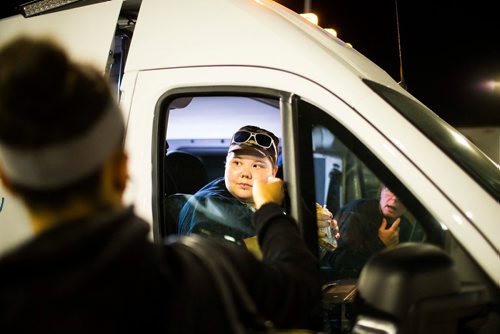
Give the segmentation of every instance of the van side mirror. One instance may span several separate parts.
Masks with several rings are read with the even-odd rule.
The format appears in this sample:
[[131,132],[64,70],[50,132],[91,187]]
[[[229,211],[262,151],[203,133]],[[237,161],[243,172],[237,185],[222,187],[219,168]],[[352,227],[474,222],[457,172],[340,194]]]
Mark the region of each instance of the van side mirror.
[[403,243],[397,247],[380,252],[370,259],[361,272],[358,284],[358,292],[356,304],[357,317],[352,332],[358,334],[365,333],[457,333],[459,328],[464,326],[464,319],[473,317],[483,313],[487,303],[487,294],[484,287],[475,285],[466,285],[461,283],[454,263],[451,257],[441,249],[431,244],[409,243]]

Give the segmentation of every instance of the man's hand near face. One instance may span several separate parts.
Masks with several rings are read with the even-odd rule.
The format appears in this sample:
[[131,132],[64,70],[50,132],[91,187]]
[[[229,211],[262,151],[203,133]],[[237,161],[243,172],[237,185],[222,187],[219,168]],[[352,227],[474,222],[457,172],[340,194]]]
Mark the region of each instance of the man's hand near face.
[[400,218],[397,218],[394,222],[390,228],[387,228],[387,219],[385,218],[384,217],[378,231],[378,235],[379,239],[383,242],[386,247],[393,247],[399,244],[399,230]]

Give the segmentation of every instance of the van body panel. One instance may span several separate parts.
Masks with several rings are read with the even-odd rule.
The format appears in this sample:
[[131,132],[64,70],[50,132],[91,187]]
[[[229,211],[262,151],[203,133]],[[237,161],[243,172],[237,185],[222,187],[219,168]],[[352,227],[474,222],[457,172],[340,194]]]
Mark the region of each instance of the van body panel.
[[62,45],[70,54],[72,58],[82,62],[91,64],[104,72],[107,65],[117,21],[122,4],[122,0],[113,0],[104,2],[33,17],[25,18],[21,14],[0,20],[0,46],[6,43],[13,38],[22,34],[39,37],[47,37]]

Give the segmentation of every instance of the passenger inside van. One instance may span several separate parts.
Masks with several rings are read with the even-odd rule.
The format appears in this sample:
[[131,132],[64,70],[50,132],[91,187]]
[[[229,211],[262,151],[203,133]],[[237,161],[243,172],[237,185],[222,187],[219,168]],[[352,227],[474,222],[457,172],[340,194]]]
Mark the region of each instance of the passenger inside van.
[[242,240],[256,235],[255,229],[251,222],[251,218],[255,210],[252,194],[252,186],[253,180],[266,180],[277,173],[279,138],[269,131],[255,126],[243,126],[232,136],[226,159],[224,177],[217,178],[198,191],[184,206],[179,214],[179,234],[187,234],[192,233],[216,236],[241,244]]
[[361,199],[350,202],[340,209],[335,216],[340,228],[340,236],[337,249],[333,251],[323,251],[322,262],[324,266],[332,268],[334,279],[357,278],[361,270],[370,257],[384,249],[393,247],[402,242],[411,241],[424,241],[425,234],[420,225],[411,221],[408,217],[406,207],[388,187],[382,184],[380,187],[378,199]]

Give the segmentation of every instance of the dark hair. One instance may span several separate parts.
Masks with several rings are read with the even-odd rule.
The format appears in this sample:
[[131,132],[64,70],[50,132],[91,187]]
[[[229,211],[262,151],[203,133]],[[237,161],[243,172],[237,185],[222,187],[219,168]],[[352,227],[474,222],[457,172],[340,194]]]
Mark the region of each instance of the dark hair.
[[[113,99],[108,83],[97,70],[71,62],[64,50],[51,41],[44,39],[35,39],[23,37],[12,41],[0,51],[0,141],[12,148],[29,150],[44,147],[51,144],[68,141],[79,136],[92,126]],[[12,184],[13,189],[30,205],[39,206],[61,206],[73,194],[88,196],[95,196],[99,188],[100,171],[94,171],[86,177],[62,188],[39,191],[14,184]]]
[[93,69],[72,63],[61,48],[46,40],[38,40],[22,38],[12,42],[0,51],[0,140],[10,146],[21,148],[31,149],[45,146],[52,143],[63,142],[79,135],[91,126],[97,118],[101,115],[112,98],[108,84],[99,72]]

